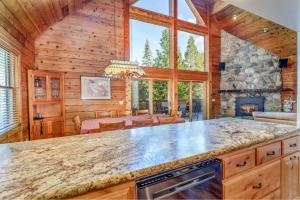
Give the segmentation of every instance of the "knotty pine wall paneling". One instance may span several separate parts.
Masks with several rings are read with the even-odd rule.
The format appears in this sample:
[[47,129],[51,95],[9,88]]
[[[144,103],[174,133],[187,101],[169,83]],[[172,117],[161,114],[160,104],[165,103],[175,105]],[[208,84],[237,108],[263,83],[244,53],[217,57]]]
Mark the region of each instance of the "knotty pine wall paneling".
[[80,100],[80,76],[103,76],[104,68],[114,59],[124,59],[125,54],[124,51],[124,16],[124,9],[123,0],[92,0],[81,9],[78,9],[61,21],[51,26],[35,40],[36,56],[35,62],[37,68],[43,70],[53,70],[65,72],[65,111],[66,115],[65,130],[65,135],[71,135],[76,134],[72,120],[75,115],[79,115],[82,120],[96,117],[94,115],[94,111],[125,110],[125,103],[120,105],[120,101],[124,101],[125,97],[125,80],[112,80],[112,100]]

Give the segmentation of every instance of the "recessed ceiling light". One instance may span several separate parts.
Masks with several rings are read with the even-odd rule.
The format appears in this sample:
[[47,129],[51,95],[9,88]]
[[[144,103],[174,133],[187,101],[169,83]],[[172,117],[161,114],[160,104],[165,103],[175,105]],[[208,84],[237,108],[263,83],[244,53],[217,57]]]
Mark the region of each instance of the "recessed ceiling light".
[[234,15],[233,18],[233,20],[237,20],[237,15]]
[[262,29],[263,34],[264,33],[268,33],[269,32],[269,28],[266,27]]

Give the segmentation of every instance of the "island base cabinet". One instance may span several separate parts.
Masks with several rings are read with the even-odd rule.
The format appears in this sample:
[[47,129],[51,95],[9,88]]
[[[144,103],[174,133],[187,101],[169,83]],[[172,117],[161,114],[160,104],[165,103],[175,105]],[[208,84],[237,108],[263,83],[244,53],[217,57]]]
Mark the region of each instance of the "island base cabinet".
[[130,182],[128,183],[127,183],[111,187],[110,187],[96,191],[91,192],[78,196],[70,198],[68,199],[73,200],[134,200],[135,198],[135,182]]
[[281,198],[284,199],[295,199],[300,196],[299,193],[300,190],[299,185],[300,187],[299,180],[300,173],[299,171],[300,167],[299,162],[300,158],[299,153],[295,153],[290,155],[283,158],[282,159],[282,179],[281,194]]
[[269,164],[255,169],[243,174],[238,175],[227,180],[223,182],[223,195],[224,199],[263,199],[269,195],[273,192],[280,188],[280,171],[281,167],[280,160],[273,162]]

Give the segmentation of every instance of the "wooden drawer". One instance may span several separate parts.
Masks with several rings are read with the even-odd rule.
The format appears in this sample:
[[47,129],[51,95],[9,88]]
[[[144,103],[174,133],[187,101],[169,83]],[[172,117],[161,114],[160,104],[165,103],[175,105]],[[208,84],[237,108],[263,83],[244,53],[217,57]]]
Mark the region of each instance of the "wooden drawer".
[[278,160],[259,168],[255,170],[251,170],[250,172],[230,179],[224,182],[223,185],[224,199],[257,199],[265,197],[273,191],[279,189],[280,185],[280,160]]
[[298,135],[297,137],[290,138],[282,141],[283,155],[285,155],[298,151],[300,146],[299,139]]
[[275,143],[260,147],[257,148],[257,153],[256,157],[257,159],[257,163],[258,165],[280,157],[281,155],[281,142],[276,142],[278,143]]
[[239,173],[250,169],[254,167],[255,167],[255,150],[251,150],[242,153],[227,157],[226,156],[223,160],[224,168],[224,178],[227,178]]
[[276,200],[280,199],[280,189],[277,190],[271,193],[262,199],[265,200]]

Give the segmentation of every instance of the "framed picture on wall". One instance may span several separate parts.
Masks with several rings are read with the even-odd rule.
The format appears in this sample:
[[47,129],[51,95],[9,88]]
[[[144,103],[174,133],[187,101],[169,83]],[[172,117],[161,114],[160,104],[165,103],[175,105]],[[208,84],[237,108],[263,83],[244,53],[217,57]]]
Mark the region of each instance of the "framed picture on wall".
[[111,79],[106,77],[97,77],[85,76],[81,76],[81,99],[92,100],[104,100],[111,99]]

